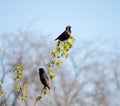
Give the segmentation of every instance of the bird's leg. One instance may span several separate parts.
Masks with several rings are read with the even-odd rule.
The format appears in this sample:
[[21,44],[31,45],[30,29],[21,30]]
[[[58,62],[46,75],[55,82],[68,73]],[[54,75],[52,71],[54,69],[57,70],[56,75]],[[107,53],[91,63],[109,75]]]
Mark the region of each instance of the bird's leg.
[[41,94],[42,98],[46,93],[46,89],[47,91],[46,86],[44,86],[42,90]]

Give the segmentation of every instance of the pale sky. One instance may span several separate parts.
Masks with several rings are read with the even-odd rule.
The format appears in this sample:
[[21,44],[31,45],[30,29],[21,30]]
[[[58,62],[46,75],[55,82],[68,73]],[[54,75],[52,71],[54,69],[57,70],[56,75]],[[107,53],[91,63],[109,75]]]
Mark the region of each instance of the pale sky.
[[0,34],[12,32],[16,32],[19,30],[17,29],[24,30],[31,30],[45,33],[46,34],[50,34],[54,38],[64,30],[67,25],[71,25],[72,27],[72,32],[75,37],[88,39],[101,38],[99,39],[106,38],[111,40],[115,39],[116,40],[120,39],[120,0],[58,0],[9,0],[0,0]]

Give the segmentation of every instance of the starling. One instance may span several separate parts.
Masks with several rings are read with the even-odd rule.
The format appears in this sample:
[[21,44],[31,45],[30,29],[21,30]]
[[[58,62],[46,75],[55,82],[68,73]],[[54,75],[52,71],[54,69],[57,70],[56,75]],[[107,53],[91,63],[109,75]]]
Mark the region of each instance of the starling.
[[68,39],[70,37],[71,33],[71,26],[67,26],[64,32],[55,39],[56,40],[60,39],[58,40],[63,41],[64,41]]
[[41,82],[44,86],[45,89],[47,87],[50,91],[51,86],[51,82],[49,77],[48,76],[45,72],[43,68],[39,68],[39,74]]

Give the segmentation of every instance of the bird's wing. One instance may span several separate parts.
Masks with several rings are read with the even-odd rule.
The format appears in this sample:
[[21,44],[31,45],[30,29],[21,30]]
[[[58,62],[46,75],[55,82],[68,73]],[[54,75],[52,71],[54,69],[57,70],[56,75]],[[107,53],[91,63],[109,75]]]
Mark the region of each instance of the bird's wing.
[[55,40],[60,39],[65,33],[66,35],[66,31],[63,32],[63,33],[58,36]]
[[45,79],[45,81],[49,88],[51,87],[51,83],[50,79],[47,74],[44,74],[43,76]]
[[50,79],[47,74],[44,74],[43,76],[47,82],[48,79],[50,82]]
[[59,38],[66,34],[66,31],[63,32],[63,33],[59,35]]

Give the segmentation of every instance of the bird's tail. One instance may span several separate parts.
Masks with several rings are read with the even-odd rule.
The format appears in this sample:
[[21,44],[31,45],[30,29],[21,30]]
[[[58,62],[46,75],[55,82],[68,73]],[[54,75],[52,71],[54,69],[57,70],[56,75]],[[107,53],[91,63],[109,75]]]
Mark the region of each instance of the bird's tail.
[[49,91],[51,90],[51,87],[48,87]]
[[56,41],[58,38],[55,39],[55,40]]

